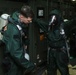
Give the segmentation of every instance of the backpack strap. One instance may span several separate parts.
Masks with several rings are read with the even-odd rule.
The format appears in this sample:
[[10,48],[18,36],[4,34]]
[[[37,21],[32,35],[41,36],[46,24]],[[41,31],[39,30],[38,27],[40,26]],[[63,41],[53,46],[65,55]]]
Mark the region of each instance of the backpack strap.
[[23,33],[22,27],[18,24],[19,23],[15,21],[10,17],[8,17],[8,21],[14,24],[15,26],[16,24],[16,26],[20,32],[21,35],[25,36],[24,31]]

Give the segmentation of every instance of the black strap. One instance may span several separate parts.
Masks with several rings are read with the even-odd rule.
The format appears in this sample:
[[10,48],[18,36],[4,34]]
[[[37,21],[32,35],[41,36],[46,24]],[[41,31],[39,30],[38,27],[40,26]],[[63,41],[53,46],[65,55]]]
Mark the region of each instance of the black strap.
[[25,35],[20,24],[16,21],[10,17],[8,17],[8,21],[15,25],[16,25],[16,26],[20,32],[20,33],[22,36]]

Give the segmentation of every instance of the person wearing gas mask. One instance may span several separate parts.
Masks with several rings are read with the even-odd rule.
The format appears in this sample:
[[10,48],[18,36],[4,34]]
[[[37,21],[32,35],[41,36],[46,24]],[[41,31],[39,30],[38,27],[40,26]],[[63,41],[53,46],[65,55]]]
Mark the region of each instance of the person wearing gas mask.
[[71,31],[72,29],[73,31],[73,27],[75,30],[76,24],[76,17],[68,21],[64,22],[60,11],[56,9],[52,11],[51,12],[49,16],[49,22],[47,34],[48,41],[49,51],[48,49],[48,53],[47,57],[48,55],[47,61],[48,59],[47,64],[47,72],[48,74],[46,75],[56,75],[57,73],[57,69],[60,71],[61,75],[69,75],[69,71],[68,64],[70,63],[69,56],[70,58],[68,43],[67,42],[67,38],[68,38]]
[[67,23],[65,24],[61,15],[60,11],[56,9],[52,11],[51,12],[49,16],[49,24],[39,20],[38,20],[35,21],[37,25],[38,23],[38,25],[46,34],[46,35],[48,42],[48,46],[49,50],[47,52],[47,75],[56,75],[57,74],[57,70],[58,68],[61,74],[62,75],[69,75],[68,65],[69,61],[68,57],[69,55],[67,51],[67,49],[66,44],[67,46],[65,39],[66,41],[65,36],[65,29],[67,31],[65,26],[64,28],[64,23],[67,27],[72,24],[68,23],[70,24]]
[[68,56],[69,56],[67,48],[68,46],[66,42],[68,42],[66,40],[64,26],[64,22],[62,17],[60,11],[56,10],[54,10],[50,13],[49,17],[50,17],[48,29],[48,43],[49,45],[48,56],[47,60],[48,59],[47,69],[47,73],[49,73],[46,75],[56,75],[57,73],[57,69],[60,71],[61,75],[69,75],[69,71],[68,66],[69,60]]

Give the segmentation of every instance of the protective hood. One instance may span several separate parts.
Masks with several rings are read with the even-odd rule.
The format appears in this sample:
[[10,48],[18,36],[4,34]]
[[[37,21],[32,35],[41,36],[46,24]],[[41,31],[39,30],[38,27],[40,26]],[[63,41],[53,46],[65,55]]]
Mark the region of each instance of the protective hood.
[[63,17],[62,19],[61,12],[59,10],[55,9],[51,11],[49,15],[49,24],[50,28],[52,25],[54,28],[58,28],[61,24],[63,21]]
[[13,22],[21,26],[21,27],[25,27],[26,25],[20,21],[19,16],[20,13],[19,12],[15,12],[10,16],[9,21],[9,22],[13,23]]
[[14,19],[16,21],[20,20],[19,19],[19,15],[20,13],[19,12],[15,12],[11,15],[12,19]]
[[61,16],[61,12],[59,10],[55,9],[51,11],[49,15],[56,15]]

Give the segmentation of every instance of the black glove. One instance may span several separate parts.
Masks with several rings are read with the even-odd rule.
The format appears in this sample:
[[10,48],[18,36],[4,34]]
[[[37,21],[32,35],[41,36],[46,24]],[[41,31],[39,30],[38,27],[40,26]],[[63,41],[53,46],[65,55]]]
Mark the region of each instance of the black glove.
[[29,64],[32,65],[24,71],[24,75],[34,75],[35,69],[35,65],[33,63]]

